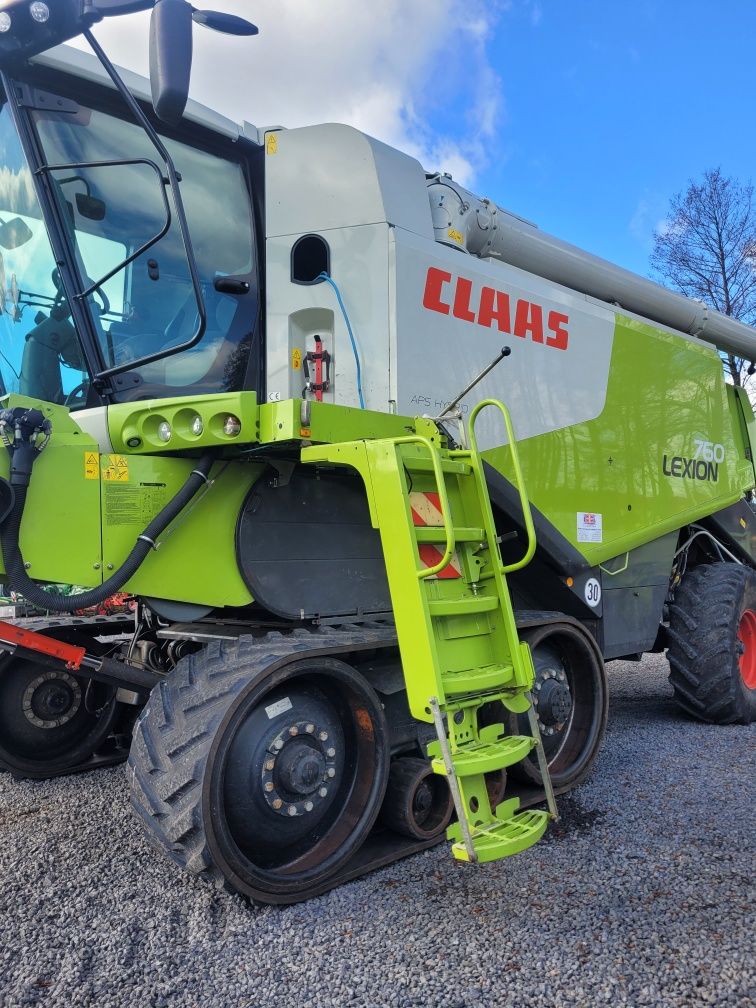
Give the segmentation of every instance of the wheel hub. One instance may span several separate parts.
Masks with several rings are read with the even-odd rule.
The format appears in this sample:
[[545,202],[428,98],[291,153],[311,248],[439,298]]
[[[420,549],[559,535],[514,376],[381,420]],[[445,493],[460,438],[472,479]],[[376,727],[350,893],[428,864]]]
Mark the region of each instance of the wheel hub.
[[280,816],[292,817],[310,814],[327,801],[330,792],[339,782],[343,760],[330,740],[328,732],[312,722],[298,721],[279,729],[267,746],[262,768],[261,783],[266,804]]
[[66,673],[50,670],[39,675],[29,683],[23,695],[22,706],[26,719],[37,728],[52,729],[66,724],[75,716],[81,704],[82,695],[80,686],[74,677]]
[[423,782],[417,789],[413,797],[412,806],[415,819],[420,824],[424,823],[432,809],[433,803],[433,794],[431,788],[427,782]]
[[552,735],[562,730],[569,718],[572,708],[573,700],[566,674],[562,668],[542,668],[538,673],[533,693],[534,704],[538,717],[539,728],[546,735]]
[[738,628],[739,654],[739,667],[741,678],[748,689],[756,689],[756,613],[747,608],[742,614]]

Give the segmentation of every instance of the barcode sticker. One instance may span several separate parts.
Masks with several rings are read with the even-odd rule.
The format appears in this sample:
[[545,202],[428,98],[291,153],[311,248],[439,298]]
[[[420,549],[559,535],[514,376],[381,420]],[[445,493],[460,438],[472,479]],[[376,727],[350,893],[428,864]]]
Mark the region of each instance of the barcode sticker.
[[270,705],[265,707],[265,711],[269,719],[272,719],[284,713],[292,708],[292,701],[287,697],[285,697],[280,700]]

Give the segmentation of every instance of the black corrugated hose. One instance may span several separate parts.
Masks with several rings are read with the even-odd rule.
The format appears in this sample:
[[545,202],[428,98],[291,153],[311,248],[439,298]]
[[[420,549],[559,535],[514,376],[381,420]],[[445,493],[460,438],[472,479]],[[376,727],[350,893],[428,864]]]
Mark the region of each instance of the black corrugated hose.
[[46,591],[28,577],[19,545],[20,530],[28,486],[15,486],[15,498],[13,507],[0,530],[0,537],[7,582],[12,589],[37,606],[53,612],[70,612],[101,603],[119,590],[136,572],[164,530],[208,481],[208,475],[215,457],[210,453],[203,455],[181,489],[148,525],[138,538],[132,550],[121,567],[98,587],[84,593],[65,597]]

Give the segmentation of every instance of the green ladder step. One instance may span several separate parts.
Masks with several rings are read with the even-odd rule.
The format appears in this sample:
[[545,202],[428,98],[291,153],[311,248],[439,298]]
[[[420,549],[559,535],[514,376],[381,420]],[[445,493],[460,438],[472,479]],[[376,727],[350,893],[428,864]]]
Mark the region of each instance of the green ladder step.
[[[414,526],[415,536],[419,543],[446,543],[446,534],[443,527],[429,526]],[[465,542],[485,542],[485,531],[481,528],[456,527],[454,530],[455,539],[456,543]]]
[[[473,832],[472,839],[477,862],[486,863],[519,853],[534,845],[543,835],[549,822],[549,813],[539,810],[528,810],[518,813],[506,820]],[[452,844],[452,853],[457,860],[470,861],[464,842],[460,840]]]
[[[429,456],[412,455],[406,452],[402,457],[402,462],[405,468],[411,472],[422,473],[434,473],[434,466]],[[450,459],[444,455],[440,461],[441,471],[445,473],[465,476],[473,473],[472,465],[466,462]]]
[[446,693],[450,695],[481,693],[487,692],[493,689],[504,689],[511,685],[514,669],[511,664],[497,664],[453,672],[443,672],[440,677]]
[[[519,762],[527,756],[534,746],[535,740],[529,736],[508,736],[494,741],[487,742],[471,743],[452,754],[453,767],[458,777],[477,775],[503,769]],[[444,762],[440,756],[435,756],[432,761],[433,771],[442,775],[446,774]]]
[[461,597],[454,599],[429,599],[427,603],[430,615],[438,617],[460,615],[465,615],[493,611],[499,608],[499,599],[494,595],[488,595],[480,594]]

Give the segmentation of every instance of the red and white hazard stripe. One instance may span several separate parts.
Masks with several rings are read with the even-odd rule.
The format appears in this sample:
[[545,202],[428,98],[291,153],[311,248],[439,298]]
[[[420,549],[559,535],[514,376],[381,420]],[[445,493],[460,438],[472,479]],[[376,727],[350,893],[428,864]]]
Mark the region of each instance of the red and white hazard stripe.
[[[439,494],[435,492],[425,491],[411,491],[410,496],[410,505],[413,523],[417,527],[443,527],[443,516]],[[443,559],[443,550],[434,544],[419,544],[419,555],[422,566],[426,569],[437,566]],[[456,551],[452,555],[449,564],[436,575],[432,575],[429,580],[435,577],[442,579],[460,578],[462,574],[459,556]]]

